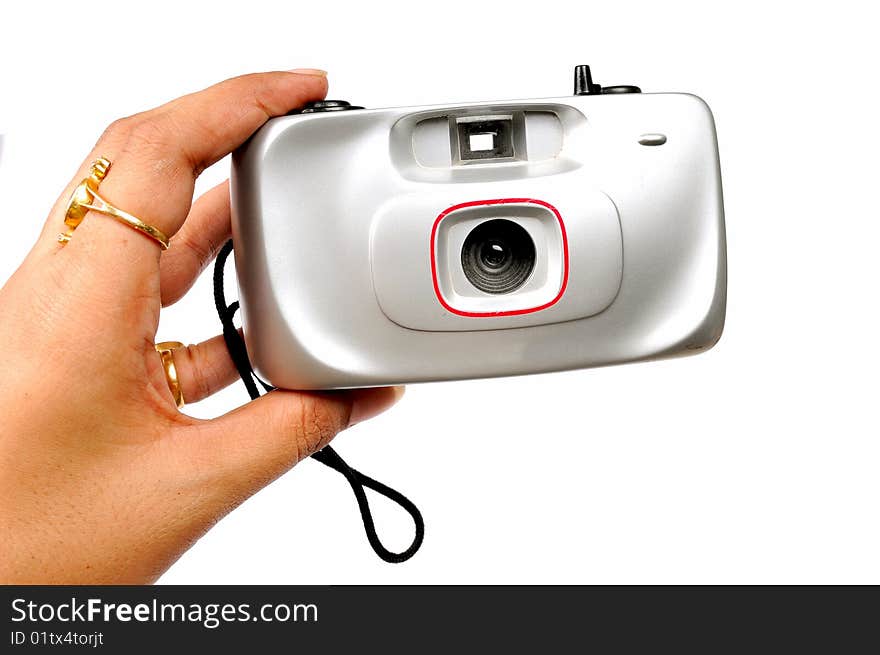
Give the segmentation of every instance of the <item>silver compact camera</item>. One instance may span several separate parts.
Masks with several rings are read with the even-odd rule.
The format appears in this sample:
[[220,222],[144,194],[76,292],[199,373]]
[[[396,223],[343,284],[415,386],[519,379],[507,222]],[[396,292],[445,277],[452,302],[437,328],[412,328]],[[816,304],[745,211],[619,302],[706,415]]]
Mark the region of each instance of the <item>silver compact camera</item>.
[[568,97],[365,110],[342,101],[320,101],[269,122],[234,154],[232,177],[233,238],[245,340],[252,365],[262,379],[280,388],[333,389],[558,371],[696,353],[710,348],[722,334],[726,300],[726,252],[719,159],[712,113],[698,96],[676,93],[643,93],[635,86],[602,87],[592,81],[588,66],[575,68],[575,94]]

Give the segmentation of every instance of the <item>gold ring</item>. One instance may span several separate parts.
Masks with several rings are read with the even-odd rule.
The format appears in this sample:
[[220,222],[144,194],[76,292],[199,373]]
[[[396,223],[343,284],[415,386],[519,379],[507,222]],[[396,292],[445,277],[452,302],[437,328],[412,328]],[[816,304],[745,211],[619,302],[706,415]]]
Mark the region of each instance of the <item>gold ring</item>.
[[73,192],[68,203],[64,222],[67,227],[65,231],[58,235],[58,241],[63,245],[70,241],[73,232],[82,221],[90,210],[110,216],[128,226],[144,234],[159,243],[163,250],[169,248],[169,239],[161,230],[142,221],[136,217],[114,206],[99,195],[97,191],[99,184],[106,176],[111,164],[107,158],[101,157],[92,163],[89,176],[83,179]]
[[185,404],[185,402],[173,357],[173,350],[179,348],[184,347],[182,343],[174,341],[155,343],[155,348],[160,357],[164,370],[167,382],[175,402],[178,408],[182,408]]

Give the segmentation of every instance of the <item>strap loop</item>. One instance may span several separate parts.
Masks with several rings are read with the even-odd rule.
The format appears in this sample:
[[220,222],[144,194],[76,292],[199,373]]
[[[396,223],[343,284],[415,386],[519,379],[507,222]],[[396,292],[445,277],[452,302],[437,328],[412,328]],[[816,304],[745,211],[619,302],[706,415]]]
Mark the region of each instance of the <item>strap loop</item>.
[[[313,454],[312,458],[343,475],[355,494],[367,538],[375,553],[383,560],[389,563],[401,563],[411,558],[421,547],[424,537],[424,520],[416,505],[401,493],[350,467],[332,447],[328,446]],[[225,344],[251,399],[261,396],[255,380],[259,382],[266,392],[275,388],[261,381],[254,373],[247,354],[245,343],[234,324],[233,319],[239,308],[238,300],[227,306],[224,287],[224,275],[225,265],[233,246],[231,239],[222,247],[217,256],[213,276],[215,306],[222,325]],[[380,542],[365,489],[370,489],[396,503],[413,518],[415,535],[409,547],[398,553],[389,550]]]

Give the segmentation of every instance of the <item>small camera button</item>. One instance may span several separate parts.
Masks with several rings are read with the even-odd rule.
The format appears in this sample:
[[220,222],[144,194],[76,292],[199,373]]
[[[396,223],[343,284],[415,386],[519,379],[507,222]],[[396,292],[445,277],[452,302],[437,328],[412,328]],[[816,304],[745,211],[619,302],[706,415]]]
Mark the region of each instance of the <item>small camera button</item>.
[[641,93],[640,87],[632,85],[618,85],[614,86],[610,86],[602,87],[601,94],[622,94]]
[[343,111],[362,109],[364,108],[360,106],[355,106],[344,100],[320,100],[307,103],[301,108],[290,112],[290,114],[305,114],[326,112]]

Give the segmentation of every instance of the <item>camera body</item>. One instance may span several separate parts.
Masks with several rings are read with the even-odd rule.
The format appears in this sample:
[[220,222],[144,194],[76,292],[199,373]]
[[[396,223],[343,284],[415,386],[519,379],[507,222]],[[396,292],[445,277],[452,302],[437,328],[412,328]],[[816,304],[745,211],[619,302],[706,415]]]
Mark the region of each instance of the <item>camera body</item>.
[[641,94],[636,86],[603,88],[593,83],[587,67],[576,68],[576,94],[569,97],[383,109],[354,108],[340,100],[314,103],[296,114],[271,120],[234,154],[232,180],[233,240],[245,339],[253,367],[262,379],[281,388],[331,389],[549,372],[695,353],[711,348],[722,334],[726,298],[726,256],[720,170],[713,117],[703,100],[688,94]]

